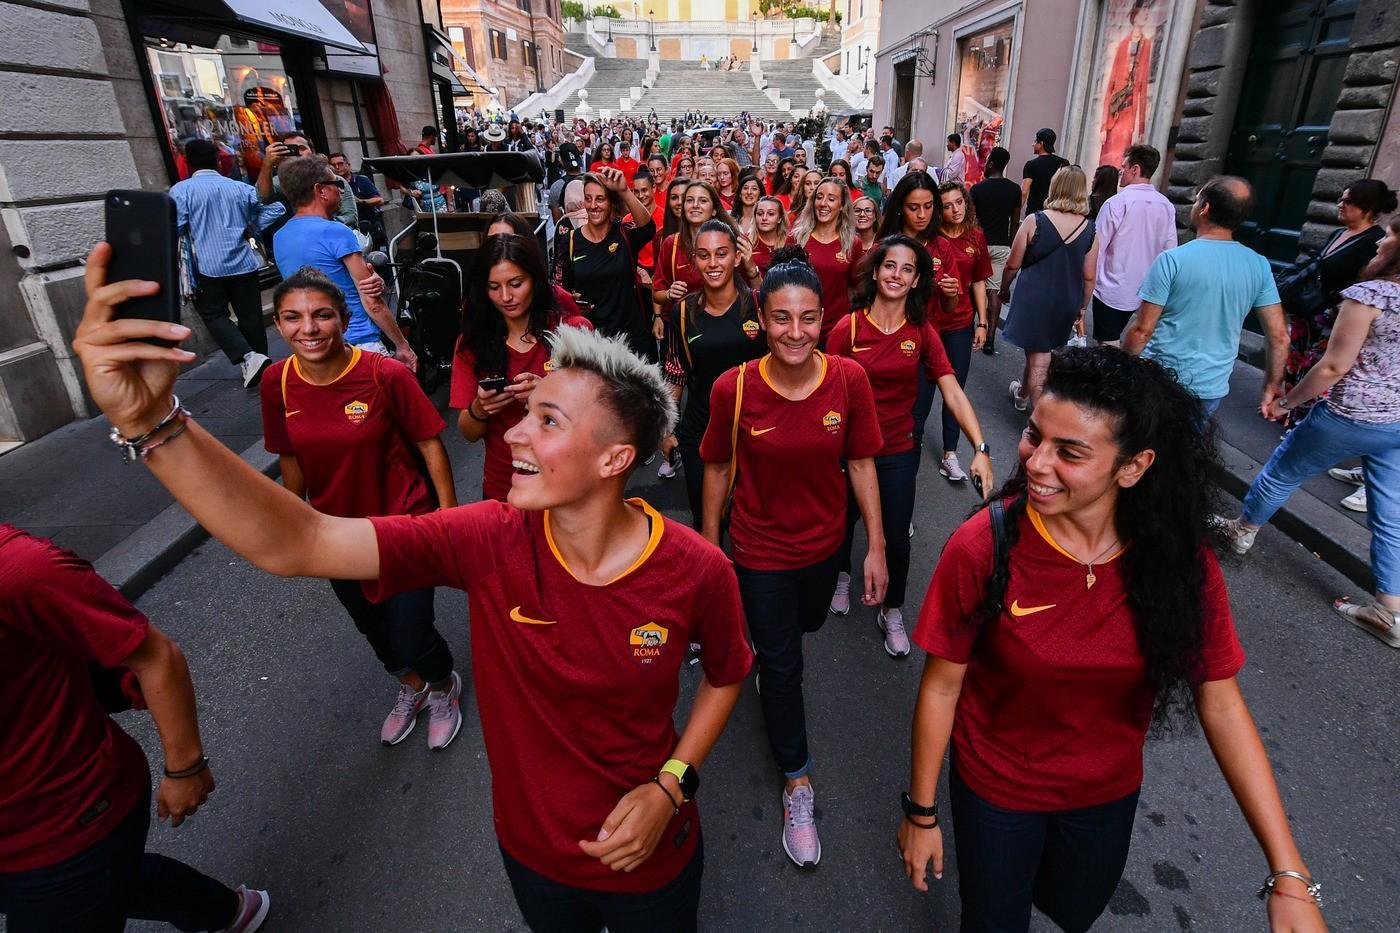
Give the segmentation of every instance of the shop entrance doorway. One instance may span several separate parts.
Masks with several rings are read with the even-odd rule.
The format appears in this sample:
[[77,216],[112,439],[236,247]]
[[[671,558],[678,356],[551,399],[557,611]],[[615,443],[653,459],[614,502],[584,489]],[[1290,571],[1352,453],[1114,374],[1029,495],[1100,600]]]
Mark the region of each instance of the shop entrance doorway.
[[1359,0],[1275,0],[1261,7],[1226,161],[1226,172],[1246,177],[1254,186],[1254,218],[1238,232],[1238,238],[1270,259],[1276,266],[1293,262],[1298,252],[1298,242],[1341,88],[1349,52],[1349,38]]
[[909,140],[912,133],[916,59],[910,58],[895,64],[893,68],[895,83],[891,122],[897,139]]

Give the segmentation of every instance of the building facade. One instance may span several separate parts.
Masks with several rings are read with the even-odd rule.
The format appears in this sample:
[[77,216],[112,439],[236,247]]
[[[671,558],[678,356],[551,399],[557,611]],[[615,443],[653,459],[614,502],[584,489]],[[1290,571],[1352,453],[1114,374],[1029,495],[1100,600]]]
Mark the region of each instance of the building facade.
[[902,138],[921,138],[930,153],[938,153],[947,134],[959,131],[983,159],[994,144],[1011,151],[1013,174],[1030,155],[1036,130],[1048,126],[1059,134],[1058,152],[1089,170],[1101,164],[1118,165],[1128,144],[1147,141],[1164,153],[1164,166],[1154,181],[1178,204],[1184,226],[1196,186],[1213,175],[1230,172],[1250,179],[1256,189],[1256,215],[1241,237],[1278,264],[1291,261],[1301,249],[1315,248],[1335,225],[1337,197],[1348,182],[1365,176],[1400,183],[1400,124],[1394,104],[1400,33],[1400,6],[1388,0],[1012,0],[981,0],[965,6],[952,0],[884,0],[881,47],[876,56],[875,123],[893,125]]
[[435,24],[424,22],[425,9],[436,17],[435,4],[409,0],[292,0],[275,5],[300,26],[289,31],[275,16],[237,18],[230,7],[151,0],[66,0],[63,4],[6,0],[5,28],[27,38],[0,47],[0,179],[0,446],[31,440],[91,411],[78,365],[69,348],[84,305],[82,259],[103,234],[104,193],[114,187],[163,191],[185,174],[181,147],[190,138],[214,139],[226,153],[225,173],[245,179],[256,176],[266,146],[287,129],[304,131],[321,152],[344,151],[356,165],[367,157],[399,151],[405,137],[411,146],[421,125],[441,122],[445,98],[450,112],[452,88],[432,64]]
[[458,56],[469,66],[481,87],[469,87],[473,92],[472,104],[483,109],[493,104],[508,110],[534,93],[546,91],[576,67],[576,63],[565,57],[564,34],[560,0],[441,0],[441,12],[444,27]]

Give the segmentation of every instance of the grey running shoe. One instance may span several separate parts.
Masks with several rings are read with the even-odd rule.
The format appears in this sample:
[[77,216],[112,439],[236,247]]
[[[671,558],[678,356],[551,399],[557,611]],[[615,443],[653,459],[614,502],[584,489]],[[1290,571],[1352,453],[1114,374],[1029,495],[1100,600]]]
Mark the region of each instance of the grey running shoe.
[[831,613],[838,616],[844,616],[850,613],[850,601],[851,575],[845,572],[839,572],[836,587],[830,602],[829,608]]
[[427,701],[429,694],[429,687],[425,684],[421,691],[414,691],[410,686],[401,683],[395,704],[384,721],[381,731],[381,742],[385,745],[395,745],[402,741],[415,727],[418,715]]
[[964,482],[969,478],[961,467],[959,459],[956,453],[949,453],[940,462],[939,473],[952,482]]
[[1341,506],[1352,511],[1364,513],[1368,512],[1368,505],[1367,490],[1365,486],[1361,486],[1353,493],[1340,501]]
[[816,867],[821,857],[821,846],[815,822],[815,802],[814,793],[810,785],[799,785],[790,793],[783,791],[784,823],[782,845],[787,855],[799,867],[807,869]]
[[877,616],[877,624],[884,634],[884,648],[891,657],[905,657],[910,653],[911,647],[900,608],[893,608],[880,611]]
[[265,355],[255,351],[250,351],[240,364],[240,373],[245,389],[257,385],[266,369],[272,365],[272,361]]
[[1243,556],[1253,547],[1259,529],[1246,526],[1241,519],[1227,519],[1221,516],[1215,516],[1211,523],[1223,532],[1231,549],[1235,554]]
[[430,712],[428,745],[431,750],[440,750],[450,744],[457,735],[462,724],[462,715],[460,709],[460,697],[462,686],[460,676],[454,671],[451,676],[452,680],[452,688],[448,692],[430,691],[426,702]]

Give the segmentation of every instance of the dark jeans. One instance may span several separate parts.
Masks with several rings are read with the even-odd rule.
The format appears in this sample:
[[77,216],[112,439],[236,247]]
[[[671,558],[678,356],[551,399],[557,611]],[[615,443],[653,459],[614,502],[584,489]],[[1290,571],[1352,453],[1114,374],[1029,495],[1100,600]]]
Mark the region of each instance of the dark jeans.
[[1100,342],[1116,341],[1120,339],[1124,329],[1136,310],[1123,310],[1110,307],[1094,296],[1092,302],[1092,335],[1095,341]]
[[[954,369],[959,386],[965,386],[968,378],[972,356],[972,345],[975,332],[974,326],[958,331],[940,333],[948,359]],[[960,436],[960,428],[945,399],[942,408],[942,441],[944,454],[956,451]]]
[[166,922],[183,931],[224,930],[232,921],[238,906],[238,895],[227,886],[172,858],[144,851],[150,818],[151,796],[149,788],[133,809],[106,837],[83,851],[52,866],[13,873],[0,873],[0,913],[5,914],[9,933],[121,933],[128,918]]
[[954,761],[949,774],[951,804],[962,911],[961,933],[1024,933],[1028,928],[1033,904],[1068,933],[1089,930],[1109,902],[1122,875],[1129,850],[1139,790],[1116,801],[1080,809],[1046,812],[1014,811],[1000,808],[979,797],[962,781]]
[[598,933],[605,928],[610,933],[696,933],[703,867],[703,841],[701,837],[689,863],[673,881],[655,891],[640,893],[611,893],[572,887],[542,876],[518,862],[502,849],[501,853],[516,901],[527,924],[534,933]]
[[[874,458],[877,475],[882,522],[886,546],[886,557],[889,579],[884,605],[888,608],[901,608],[905,600],[911,549],[908,527],[912,520],[920,452],[917,446],[905,452]],[[848,484],[848,511],[847,530],[841,552],[840,569],[852,573],[852,555],[855,524],[861,517],[855,497]]]
[[[266,355],[269,349],[262,317],[262,302],[258,273],[254,272],[224,277],[211,277],[196,273],[197,290],[194,305],[215,340],[231,362],[238,364],[250,350]],[[229,318],[230,305],[237,319],[237,326]]]
[[819,630],[826,620],[839,569],[840,548],[823,560],[806,568],[773,571],[753,570],[734,564],[740,593],[759,668],[761,705],[769,742],[778,765],[789,779],[803,776],[811,766],[802,689],[804,663],[802,649],[802,635]]
[[387,672],[396,677],[415,670],[428,683],[438,683],[450,677],[454,663],[450,649],[435,627],[434,588],[407,591],[394,596],[382,603],[373,603],[367,599],[359,581],[330,580],[333,591],[354,622],[357,629],[364,635]]

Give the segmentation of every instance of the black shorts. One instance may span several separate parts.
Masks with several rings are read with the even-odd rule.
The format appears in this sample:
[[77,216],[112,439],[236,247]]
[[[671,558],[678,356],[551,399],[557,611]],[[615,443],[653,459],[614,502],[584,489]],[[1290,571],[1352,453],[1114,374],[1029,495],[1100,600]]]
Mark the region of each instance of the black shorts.
[[1124,329],[1136,310],[1122,310],[1110,307],[1095,296],[1092,300],[1093,319],[1092,326],[1092,335],[1095,341],[1100,342],[1115,341],[1119,340]]

